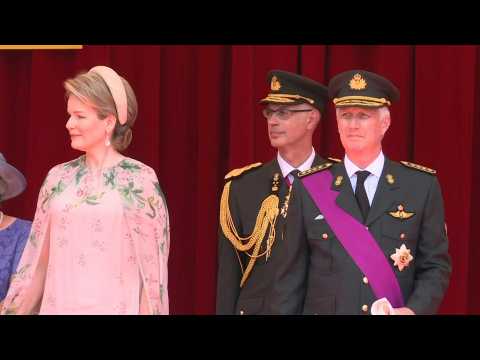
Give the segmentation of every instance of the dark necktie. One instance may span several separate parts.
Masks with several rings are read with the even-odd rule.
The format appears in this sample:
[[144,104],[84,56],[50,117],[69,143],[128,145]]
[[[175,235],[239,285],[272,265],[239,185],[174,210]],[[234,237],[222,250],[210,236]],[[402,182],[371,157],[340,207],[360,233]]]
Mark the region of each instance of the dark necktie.
[[[301,172],[297,169],[292,170],[289,174],[291,174],[294,178],[294,179],[298,178],[298,173]],[[285,178],[285,180],[287,184],[287,186],[289,186],[293,184],[291,183],[289,178],[288,175]]]
[[371,173],[367,171],[356,171],[357,179],[355,191],[355,195],[357,203],[361,211],[363,218],[364,222],[366,221],[370,208],[369,200],[368,199],[365,188],[364,183],[367,178]]

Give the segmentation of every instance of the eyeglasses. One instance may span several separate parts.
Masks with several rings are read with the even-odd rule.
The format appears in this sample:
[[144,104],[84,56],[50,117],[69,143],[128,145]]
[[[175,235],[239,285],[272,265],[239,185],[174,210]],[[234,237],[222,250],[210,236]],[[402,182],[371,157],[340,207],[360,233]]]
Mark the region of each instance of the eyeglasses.
[[269,119],[275,114],[276,114],[277,118],[281,120],[286,120],[290,118],[294,113],[301,112],[309,112],[313,110],[311,109],[291,109],[281,108],[274,110],[268,107],[263,109],[262,113],[264,117],[268,120]]

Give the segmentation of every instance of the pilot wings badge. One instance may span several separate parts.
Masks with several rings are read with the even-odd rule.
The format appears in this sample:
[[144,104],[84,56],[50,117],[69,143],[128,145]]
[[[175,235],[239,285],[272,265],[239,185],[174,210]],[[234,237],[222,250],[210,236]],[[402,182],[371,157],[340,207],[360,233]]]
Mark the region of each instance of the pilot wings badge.
[[405,210],[404,206],[400,204],[397,208],[398,210],[394,212],[389,212],[389,214],[393,217],[401,220],[405,220],[410,218],[415,215],[415,213],[406,211]]

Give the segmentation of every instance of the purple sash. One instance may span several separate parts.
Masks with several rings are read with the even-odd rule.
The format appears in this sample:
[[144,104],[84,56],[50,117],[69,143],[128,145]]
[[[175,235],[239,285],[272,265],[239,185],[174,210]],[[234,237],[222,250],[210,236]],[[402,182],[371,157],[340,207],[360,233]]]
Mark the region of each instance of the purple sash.
[[400,287],[395,275],[383,252],[374,238],[363,224],[339,207],[336,203],[336,199],[338,192],[331,189],[333,177],[330,171],[323,171],[300,179],[312,197],[312,198],[338,239],[360,269],[368,279],[371,287],[377,299],[386,297],[394,308],[405,306]]

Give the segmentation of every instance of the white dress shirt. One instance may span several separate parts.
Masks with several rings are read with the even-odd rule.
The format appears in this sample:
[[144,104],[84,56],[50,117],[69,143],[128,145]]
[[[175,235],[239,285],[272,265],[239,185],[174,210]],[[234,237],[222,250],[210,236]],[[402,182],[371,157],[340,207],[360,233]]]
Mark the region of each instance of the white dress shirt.
[[290,174],[291,171],[296,170],[303,171],[307,170],[311,168],[315,157],[315,151],[312,146],[312,151],[310,155],[306,160],[306,161],[296,168],[291,165],[285,160],[283,159],[279,153],[277,153],[277,160],[279,164],[282,174],[284,178],[288,176],[288,178],[291,184],[293,184],[294,178],[294,176]]
[[381,151],[377,158],[364,169],[361,169],[350,160],[347,155],[345,155],[344,162],[345,168],[351,184],[354,193],[356,188],[357,177],[356,172],[365,170],[371,173],[367,178],[364,183],[365,190],[370,204],[371,205],[383,170],[385,159],[383,152]]

